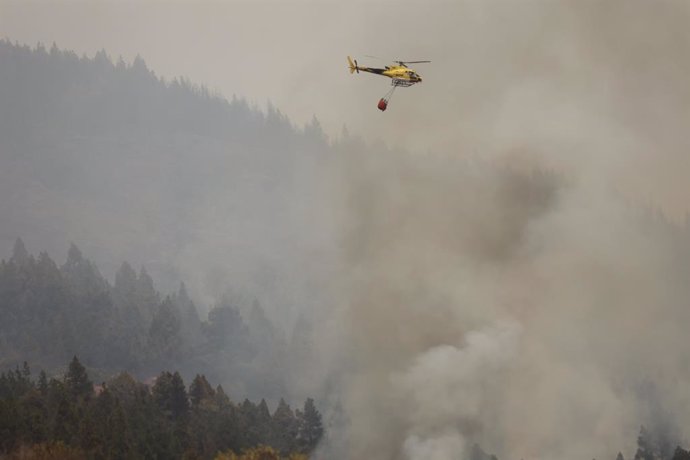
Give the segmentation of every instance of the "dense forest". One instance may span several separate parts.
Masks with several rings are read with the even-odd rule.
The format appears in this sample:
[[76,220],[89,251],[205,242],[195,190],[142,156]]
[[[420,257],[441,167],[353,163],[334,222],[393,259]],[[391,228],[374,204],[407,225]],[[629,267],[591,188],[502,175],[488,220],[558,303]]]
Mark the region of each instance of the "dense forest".
[[28,253],[21,239],[16,239],[11,259],[0,262],[0,357],[1,368],[11,368],[26,360],[54,372],[71,356],[78,355],[85,365],[101,379],[125,369],[142,379],[150,378],[162,370],[174,368],[189,379],[197,373],[204,373],[245,395],[263,395],[274,401],[285,395],[285,384],[289,371],[284,367],[288,355],[308,360],[309,348],[308,328],[302,328],[303,336],[296,335],[289,343],[282,338],[255,300],[246,322],[238,309],[228,302],[214,305],[206,319],[202,320],[183,283],[173,295],[161,296],[155,288],[153,281],[143,267],[138,273],[125,261],[118,270],[112,285],[101,275],[96,265],[84,257],[75,244],[70,247],[66,262],[59,267],[44,251],[37,258]]
[[321,417],[312,400],[307,398],[302,410],[293,410],[282,399],[272,415],[264,399],[258,405],[246,399],[240,403],[234,403],[219,384],[215,389],[203,375],[196,375],[187,389],[179,373],[163,372],[147,384],[139,382],[127,373],[122,373],[106,382],[94,386],[85,368],[75,355],[61,378],[48,378],[44,371],[34,380],[27,364],[0,375],[0,458],[45,458],[66,459],[89,458],[117,459],[128,458],[235,458],[234,453],[245,452],[250,459],[253,450],[264,453],[262,458],[289,457],[293,459],[304,458],[313,451],[323,434]]

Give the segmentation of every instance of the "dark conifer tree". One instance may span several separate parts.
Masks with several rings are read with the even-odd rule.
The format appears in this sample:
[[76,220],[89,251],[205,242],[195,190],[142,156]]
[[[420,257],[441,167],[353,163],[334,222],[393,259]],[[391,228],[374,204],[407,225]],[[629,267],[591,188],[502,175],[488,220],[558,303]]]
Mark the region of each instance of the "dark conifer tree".
[[675,451],[673,456],[671,460],[690,460],[690,451],[685,450],[678,446]]
[[115,276],[115,282],[111,291],[111,296],[117,320],[110,346],[126,368],[135,368],[140,364],[146,354],[147,335],[150,324],[145,322],[139,307],[137,297],[137,274],[127,262],[123,262]]
[[150,324],[160,302],[160,296],[154,287],[152,279],[144,267],[142,267],[136,282],[136,302],[146,325]]
[[184,418],[188,413],[189,409],[189,404],[183,380],[178,372],[172,373],[163,371],[157,379],[152,391],[155,402],[167,417],[174,419]]
[[49,413],[45,396],[39,392],[34,390],[28,390],[19,400],[19,411],[24,441],[30,443],[37,443],[46,440],[49,434],[49,425],[48,427]]
[[65,376],[65,386],[68,393],[74,398],[78,398],[89,399],[93,393],[93,383],[89,378],[86,369],[79,361],[76,355],[75,355],[69,365],[67,373]]
[[[113,296],[116,307],[120,310],[121,317],[138,322],[142,320],[137,306],[136,300],[137,278],[136,273],[127,262],[123,262],[115,276],[115,282],[113,288]],[[137,327],[142,327],[138,323]]]
[[72,344],[74,350],[78,351],[86,362],[116,364],[121,362],[111,345],[116,339],[113,333],[116,320],[114,313],[110,292],[110,286],[97,269],[91,262],[83,257],[81,251],[72,243],[68,252],[68,260],[61,266],[60,270],[69,286],[71,296],[75,302],[73,308],[66,314],[75,331],[75,336]]
[[161,303],[152,319],[149,331],[149,345],[154,357],[165,359],[172,359],[178,357],[182,343],[182,339],[180,335],[180,321],[179,314],[172,302],[169,296]]
[[480,444],[474,443],[470,452],[469,460],[498,460],[495,456],[487,453],[478,445]]
[[74,303],[68,286],[54,261],[49,256],[46,252],[41,252],[35,264],[31,263],[27,268],[30,272],[29,283],[25,284],[26,302],[22,314],[23,319],[30,327],[25,338],[29,342],[24,345],[29,349],[34,341],[38,346],[41,357],[50,357],[56,360],[61,360],[65,358],[65,354],[74,349],[75,332],[73,326],[67,318],[68,314],[74,310]]
[[197,348],[203,339],[202,332],[202,324],[198,312],[194,303],[190,298],[188,294],[184,283],[181,283],[177,294],[172,297],[173,305],[175,306],[180,318],[180,335],[188,348],[192,349]]
[[48,393],[48,380],[46,372],[43,370],[41,370],[38,380],[37,385],[37,387],[40,393],[43,397],[46,397]]
[[17,238],[14,245],[12,257],[10,260],[19,266],[25,266],[29,261],[30,256],[21,238]]
[[646,428],[643,426],[641,426],[637,441],[638,448],[635,455],[634,460],[655,460],[654,448],[650,434]]
[[132,448],[130,444],[125,412],[118,400],[115,400],[114,408],[108,419],[108,425],[109,431],[108,442],[106,446],[106,458],[129,458]]
[[16,448],[21,434],[21,427],[18,409],[15,399],[6,399],[4,396],[0,401],[0,449],[5,452],[11,451]]
[[281,398],[279,403],[272,417],[271,423],[272,427],[272,438],[270,444],[285,455],[297,449],[296,442],[298,436],[299,428],[298,421],[289,405]]
[[222,408],[232,406],[232,403],[230,399],[226,394],[221,385],[217,385],[215,392],[215,401],[218,406]]
[[304,402],[303,412],[297,411],[297,417],[299,420],[298,443],[302,451],[308,453],[312,451],[317,445],[323,435],[323,428],[321,415],[316,408],[313,399],[309,398]]
[[240,346],[242,341],[246,339],[246,327],[238,310],[228,305],[223,304],[213,308],[209,313],[208,318],[208,322],[206,325],[206,334],[213,347],[217,349],[222,349],[228,346]]
[[239,414],[241,419],[239,423],[240,430],[242,434],[241,443],[243,447],[258,445],[261,441],[259,430],[257,428],[258,411],[256,405],[247,399],[245,399],[239,407]]
[[135,294],[137,282],[137,274],[127,262],[124,261],[116,273],[115,278],[114,290],[120,295],[129,297]]
[[189,390],[189,396],[193,406],[199,406],[205,401],[211,403],[215,401],[215,392],[204,376],[197,374],[196,376],[190,385]]

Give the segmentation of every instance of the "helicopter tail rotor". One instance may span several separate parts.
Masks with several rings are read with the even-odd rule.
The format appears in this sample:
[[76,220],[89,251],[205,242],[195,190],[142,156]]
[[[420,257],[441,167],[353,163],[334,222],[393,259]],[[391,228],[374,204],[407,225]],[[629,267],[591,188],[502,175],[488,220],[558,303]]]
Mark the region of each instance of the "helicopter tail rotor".
[[350,57],[350,56],[347,57],[349,65],[349,69],[351,74],[355,72],[359,73],[359,68],[356,60],[353,61]]

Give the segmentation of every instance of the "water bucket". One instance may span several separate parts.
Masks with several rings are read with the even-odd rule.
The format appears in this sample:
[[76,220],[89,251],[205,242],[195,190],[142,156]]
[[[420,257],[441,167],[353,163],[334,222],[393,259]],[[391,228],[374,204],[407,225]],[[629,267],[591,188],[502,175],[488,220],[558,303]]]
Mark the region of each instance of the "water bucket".
[[378,106],[377,106],[379,110],[384,111],[386,110],[388,103],[388,102],[385,98],[381,98],[379,102],[378,101]]

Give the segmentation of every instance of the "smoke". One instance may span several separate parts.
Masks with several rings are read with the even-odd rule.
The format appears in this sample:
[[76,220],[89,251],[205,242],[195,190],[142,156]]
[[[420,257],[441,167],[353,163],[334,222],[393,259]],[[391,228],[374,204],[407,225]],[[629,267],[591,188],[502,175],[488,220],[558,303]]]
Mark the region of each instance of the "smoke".
[[394,386],[399,392],[397,397],[400,404],[409,406],[405,422],[411,431],[404,441],[403,448],[406,457],[410,459],[452,459],[465,450],[465,436],[473,432],[475,420],[481,415],[482,407],[488,403],[484,399],[495,380],[501,377],[502,371],[509,365],[517,346],[519,327],[513,323],[478,331],[471,331],[466,336],[466,345],[462,348],[442,344],[419,355],[407,370],[392,380],[400,383]]
[[417,154],[380,148],[370,151],[345,141],[339,167],[343,233],[340,306],[315,340],[337,377],[342,403],[350,423],[334,431],[346,441],[331,440],[334,450],[324,445],[325,458],[444,459],[468,458],[475,443],[501,458],[547,459],[614,458],[617,452],[633,453],[640,424],[676,443],[686,441],[689,403],[682,390],[690,383],[690,372],[684,358],[690,350],[683,339],[687,321],[688,231],[622,196],[601,180],[602,171],[584,167],[568,174],[550,172],[537,157],[508,165],[496,160],[463,159],[455,155]]
[[[687,211],[687,139],[681,126],[689,121],[688,86],[683,81],[688,65],[687,3],[616,2],[437,3],[427,14],[433,31],[419,23],[415,37],[434,37],[415,41],[413,52],[435,61],[425,75],[425,98],[410,90],[407,108],[387,111],[385,120],[374,124],[384,137],[403,144],[427,146],[427,154],[345,144],[340,167],[342,251],[340,306],[316,342],[329,350],[321,361],[331,364],[349,423],[324,457],[395,459],[453,459],[469,457],[474,443],[503,459],[549,459],[614,458],[618,450],[631,457],[641,424],[672,442],[686,443],[690,400],[684,394],[690,380],[684,326],[688,321],[690,231],[674,222]],[[389,13],[396,24],[412,24],[413,4]],[[443,41],[444,59],[426,53],[426,44]],[[650,199],[672,216],[647,208]]]
[[427,439],[422,439],[415,435],[405,440],[404,449],[405,458],[414,459],[444,459],[457,457],[458,452],[462,452],[465,448],[463,440],[459,435],[452,434],[443,435],[437,438]]
[[513,169],[491,166],[484,162],[460,161],[451,157],[422,157],[402,152],[379,151],[345,155],[343,190],[347,198],[343,220],[345,231],[343,295],[346,299],[338,325],[347,324],[344,340],[346,369],[341,376],[345,409],[351,419],[347,458],[454,458],[472,444],[491,438],[495,428],[487,424],[501,416],[495,404],[517,360],[522,333],[520,317],[527,293],[515,278],[533,252],[528,239],[532,222],[551,211],[559,200],[559,177],[544,173],[524,174]]

